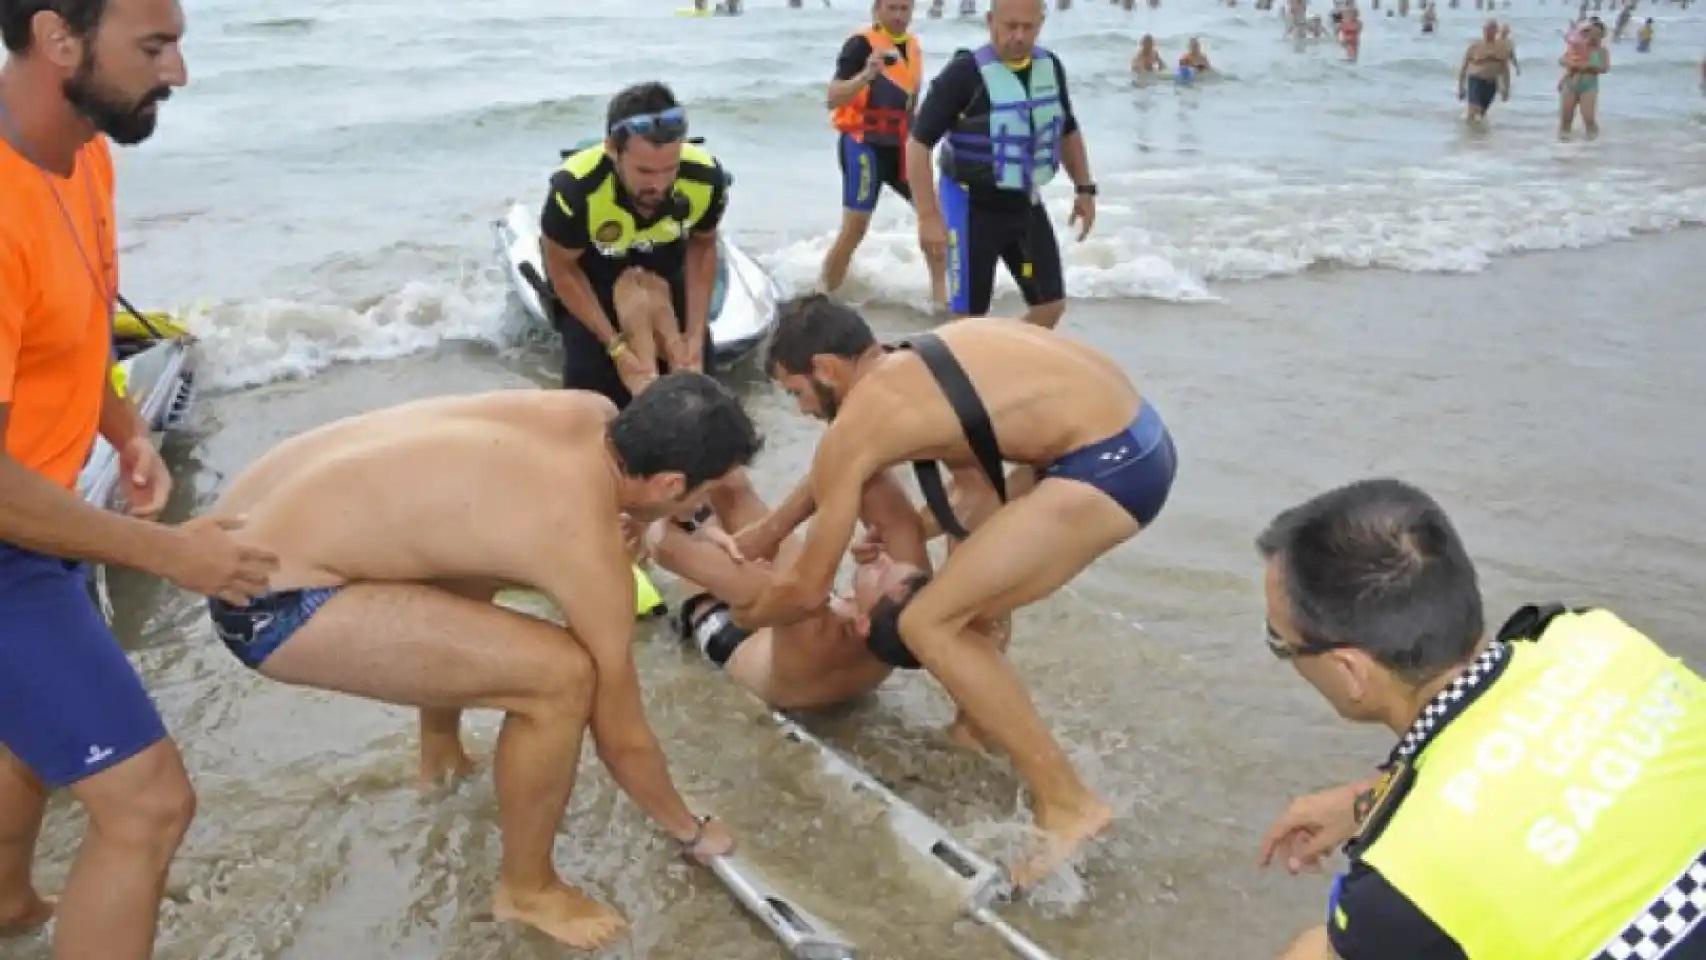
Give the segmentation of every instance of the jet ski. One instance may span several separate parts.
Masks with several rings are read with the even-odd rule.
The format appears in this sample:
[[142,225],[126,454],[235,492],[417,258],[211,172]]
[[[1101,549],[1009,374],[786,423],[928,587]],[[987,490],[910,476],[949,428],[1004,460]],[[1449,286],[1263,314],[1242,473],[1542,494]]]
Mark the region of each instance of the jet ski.
[[[744,357],[759,344],[776,322],[781,290],[761,266],[720,232],[716,279],[710,303],[710,327],[717,363],[724,367]],[[515,204],[504,219],[493,222],[498,258],[522,307],[542,326],[551,327],[550,316],[545,305],[555,299],[544,273],[538,210]]]
[[[138,314],[125,312],[115,317],[114,327],[115,363],[110,371],[116,391],[133,402],[147,425],[158,436],[178,429],[184,424],[193,398],[193,361],[190,335],[168,315],[158,313]],[[76,485],[84,501],[97,508],[116,511],[124,509],[118,452],[103,438],[97,437]],[[111,605],[107,594],[104,568],[94,567],[92,587],[105,615],[111,620]]]

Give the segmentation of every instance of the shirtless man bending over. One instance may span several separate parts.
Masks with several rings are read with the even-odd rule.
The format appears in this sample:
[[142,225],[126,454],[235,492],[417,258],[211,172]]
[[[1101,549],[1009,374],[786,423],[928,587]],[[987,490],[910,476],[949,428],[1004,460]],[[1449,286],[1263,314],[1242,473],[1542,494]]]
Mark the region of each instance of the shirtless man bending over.
[[[794,623],[750,631],[736,624],[730,609],[750,604],[774,579],[769,565],[734,561],[725,550],[666,521],[654,555],[659,565],[705,589],[682,605],[678,623],[684,636],[734,681],[772,706],[784,710],[820,708],[848,701],[872,692],[893,671],[896,657],[905,655],[898,634],[898,618],[906,602],[928,579],[929,564],[922,523],[903,490],[884,473],[865,486],[860,514],[873,534],[869,543],[854,551],[860,562],[855,570],[851,596],[827,596],[812,613]],[[710,496],[723,527],[737,530],[763,519],[768,509],[743,475],[735,474]],[[796,562],[802,545],[791,537],[776,550],[776,566],[784,569]]]
[[[697,818],[677,791],[643,709],[631,648],[635,590],[618,514],[653,519],[691,509],[706,498],[707,485],[748,462],[760,445],[753,426],[734,398],[703,374],[680,372],[661,378],[621,414],[603,397],[590,392],[521,390],[417,402],[338,421],[285,441],[237,477],[213,515],[248,518],[244,537],[277,553],[280,563],[270,592],[243,608],[210,600],[210,614],[220,637],[240,660],[272,679],[421,707],[421,775],[426,781],[469,768],[458,738],[459,710],[475,706],[505,711],[494,764],[503,852],[492,912],[500,920],[519,920],[575,948],[596,948],[620,934],[624,919],[559,879],[552,861],[553,840],[574,783],[584,727],[590,722],[599,755],[621,789],[700,861],[731,851],[734,840],[720,821]],[[491,605],[492,594],[505,585],[538,589],[563,610],[568,628]]]
[[[1048,843],[1013,873],[1020,886],[1039,881],[1109,823],[1112,810],[1084,784],[1032,704],[1025,686],[997,644],[970,626],[977,619],[992,621],[1056,591],[1097,558],[1152,523],[1166,499],[1175,471],[1175,449],[1159,416],[1110,358],[1052,331],[1006,320],[974,319],[946,324],[890,353],[878,344],[860,315],[818,296],[786,305],[768,351],[767,368],[807,414],[831,421],[804,482],[774,513],[741,532],[737,541],[746,557],[767,557],[788,533],[816,513],[798,562],[778,569],[770,585],[736,616],[745,625],[786,624],[817,610],[854,532],[863,488],[872,477],[903,461],[942,461],[958,469],[959,486],[983,482],[1004,500],[970,533],[951,515],[935,471],[921,471],[920,481],[942,528],[963,538],[935,580],[917,592],[899,617],[905,648],[945,687],[976,732],[1009,755],[1032,794],[1035,818]],[[1010,479],[1001,476],[1002,461],[1023,465]]]

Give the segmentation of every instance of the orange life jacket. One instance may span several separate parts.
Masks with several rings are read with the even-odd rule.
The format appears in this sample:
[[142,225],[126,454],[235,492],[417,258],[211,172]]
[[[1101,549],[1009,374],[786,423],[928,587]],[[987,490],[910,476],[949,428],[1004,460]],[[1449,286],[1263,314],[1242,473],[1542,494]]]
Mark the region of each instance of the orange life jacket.
[[[866,143],[897,146],[903,143],[909,129],[912,107],[922,79],[922,52],[916,37],[909,35],[905,40],[904,57],[886,65],[877,78],[832,113],[832,125],[838,130]],[[900,50],[885,29],[875,25],[862,34],[876,55]]]

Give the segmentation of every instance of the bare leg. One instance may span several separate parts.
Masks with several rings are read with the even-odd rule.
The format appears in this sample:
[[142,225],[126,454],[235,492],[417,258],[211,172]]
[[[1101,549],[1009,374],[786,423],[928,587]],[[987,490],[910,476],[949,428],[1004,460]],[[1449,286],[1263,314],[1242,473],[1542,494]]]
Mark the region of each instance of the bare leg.
[[[948,740],[955,745],[972,752],[987,753],[999,746],[995,740],[985,731],[962,708],[956,710],[956,717],[945,733]],[[1010,647],[1012,631],[1012,620],[1010,615],[1004,615],[992,621],[974,621],[968,629],[974,632],[977,637],[991,644],[1004,656]]]
[[453,708],[423,708],[420,712],[420,763],[418,781],[423,791],[464,778],[475,771],[475,763],[467,754],[460,740],[460,721],[462,710]]
[[1597,90],[1579,94],[1579,100],[1580,108],[1586,135],[1590,139],[1596,139],[1599,133],[1597,122]]
[[[423,791],[467,777],[475,771],[476,764],[468,755],[460,739],[460,722],[462,711],[457,708],[421,708],[420,713],[420,760],[418,784]],[[439,581],[436,586],[456,595],[481,603],[492,603],[500,585],[477,581]]]
[[1563,83],[1559,132],[1560,137],[1566,137],[1570,134],[1574,119],[1578,99],[1571,78],[1566,77]]
[[596,679],[591,660],[571,633],[550,623],[424,585],[359,583],[345,588],[262,666],[262,672],[277,680],[426,708],[491,708],[506,711],[494,764],[503,852],[493,911],[497,919],[522,921],[573,947],[592,950],[613,940],[626,925],[620,916],[559,879],[552,861],[552,842],[571,793]]
[[1029,308],[1023,318],[1025,322],[1052,330],[1057,326],[1065,311],[1067,305],[1063,299],[1049,303],[1041,304]]
[[[1044,479],[1029,493],[996,512],[946,563],[939,577],[919,593],[902,615],[900,629],[910,650],[941,683],[976,727],[1007,753],[1032,793],[1036,825],[1048,836],[1044,850],[1012,871],[1017,884],[1032,884],[1058,867],[1086,840],[1103,830],[1111,818],[1111,809],[1084,784],[1042,720],[1021,679],[1000,650],[970,629],[975,617],[994,617],[1053,593],[1096,558],[1137,532],[1137,523],[1112,500],[1085,485],[1066,479]],[[1015,544],[1047,545],[1047,549],[1014,549]]]
[[682,366],[682,360],[685,356],[683,334],[680,320],[676,315],[669,282],[657,275],[647,272],[642,275],[643,281],[652,294],[650,324],[658,352],[672,371]]
[[866,235],[871,217],[871,213],[844,209],[840,231],[827,253],[822,269],[821,284],[825,293],[833,293],[843,284],[852,257]]
[[0,937],[24,934],[39,928],[53,915],[53,899],[40,897],[32,884],[31,869],[35,844],[38,837],[47,796],[46,787],[9,751],[0,745]]
[[89,813],[89,823],[63,893],[54,939],[55,960],[144,960],[151,956],[159,905],[169,865],[195,812],[195,797],[178,752],[171,740],[162,740],[127,760],[73,785],[70,790]]
[[657,378],[658,349],[654,337],[654,315],[656,307],[643,277],[645,272],[632,267],[619,277],[614,290],[613,301],[624,306],[617,310],[616,322],[629,350],[639,360],[643,373],[635,376],[622,375],[624,385],[633,395],[638,395]]

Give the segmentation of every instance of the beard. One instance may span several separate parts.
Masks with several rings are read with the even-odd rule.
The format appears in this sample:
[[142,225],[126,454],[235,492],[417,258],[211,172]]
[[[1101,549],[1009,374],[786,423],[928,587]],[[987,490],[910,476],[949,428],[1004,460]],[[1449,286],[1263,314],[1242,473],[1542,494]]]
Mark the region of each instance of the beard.
[[810,381],[821,412],[821,418],[826,421],[832,421],[836,416],[839,410],[839,403],[830,385],[814,378]]
[[154,131],[157,120],[156,104],[169,98],[172,92],[168,86],[160,86],[131,101],[107,88],[98,76],[93,55],[87,55],[72,76],[62,84],[63,94],[75,110],[87,119],[102,133],[121,145],[134,145],[147,139]]

